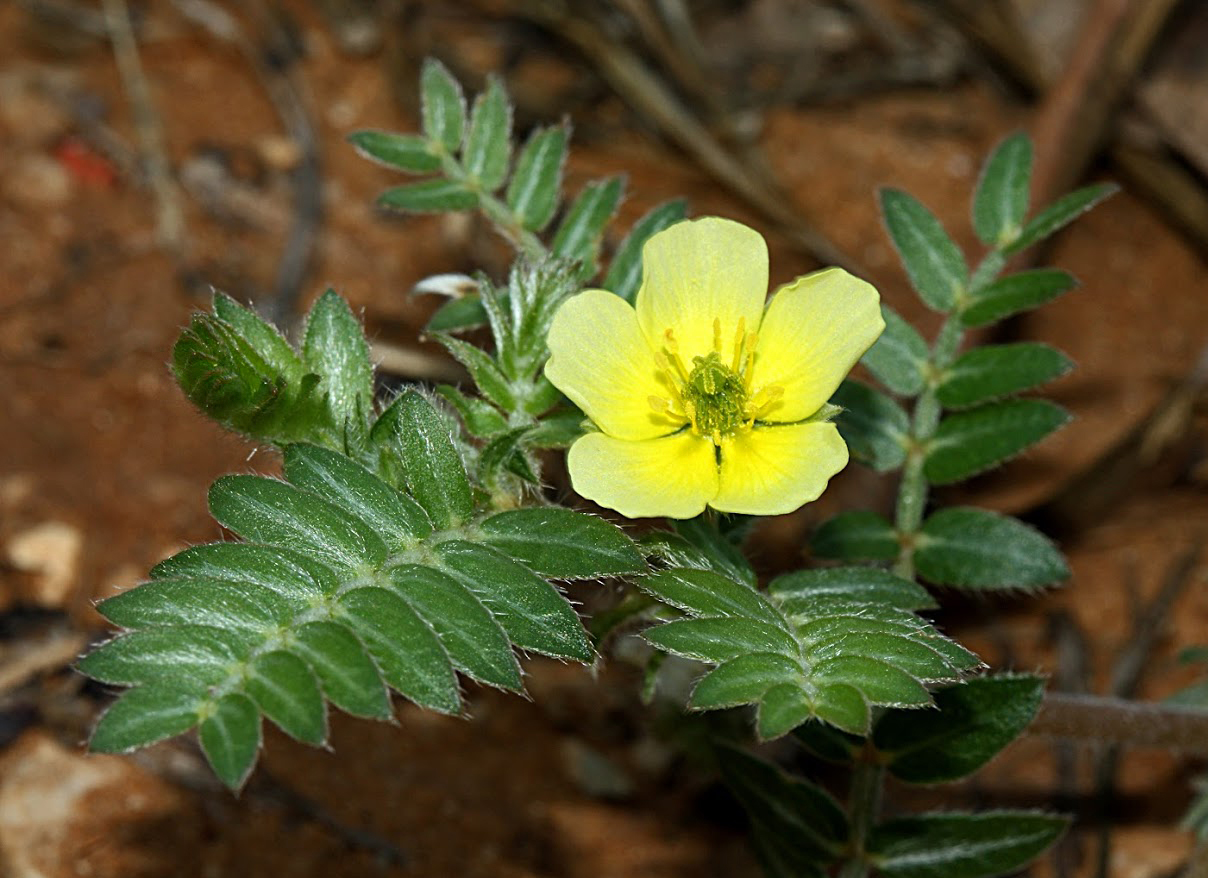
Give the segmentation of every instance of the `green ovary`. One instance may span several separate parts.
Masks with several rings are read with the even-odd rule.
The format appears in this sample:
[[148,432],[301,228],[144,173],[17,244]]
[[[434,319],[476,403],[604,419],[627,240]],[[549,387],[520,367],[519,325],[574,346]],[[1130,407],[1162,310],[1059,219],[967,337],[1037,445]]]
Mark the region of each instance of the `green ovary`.
[[683,401],[695,428],[701,434],[715,438],[730,433],[746,420],[748,393],[742,377],[733,370],[722,363],[720,355],[714,351],[703,357],[694,357],[694,366],[682,390]]

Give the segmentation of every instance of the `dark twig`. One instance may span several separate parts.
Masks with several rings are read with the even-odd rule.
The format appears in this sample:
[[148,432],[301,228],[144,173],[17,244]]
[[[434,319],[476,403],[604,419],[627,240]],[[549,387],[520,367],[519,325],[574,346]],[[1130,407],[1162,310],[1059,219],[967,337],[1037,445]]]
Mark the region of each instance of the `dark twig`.
[[859,273],[859,268],[851,257],[844,253],[789,206],[788,199],[767,176],[758,171],[759,164],[738,161],[717,139],[629,49],[604,35],[592,22],[560,0],[522,0],[514,11],[551,30],[572,44],[591,60],[605,80],[633,107],[645,116],[717,180],[749,203],[776,224],[790,242],[821,263],[842,265]]
[[[1110,158],[1137,190],[1156,201],[1182,229],[1202,248],[1208,248],[1208,195],[1201,184],[1165,151],[1159,131],[1142,115],[1129,110],[1118,114],[1106,136]],[[1003,70],[1031,94],[1044,95],[1050,84],[1047,75],[1034,52],[1009,0],[941,0],[941,7],[949,21],[971,41],[986,50]],[[1123,49],[1123,59],[1135,68],[1172,10],[1171,0],[1158,0],[1150,5],[1142,2],[1132,24],[1124,27],[1117,42]],[[1065,160],[1066,169],[1063,173],[1068,179],[1072,162]],[[1066,147],[1057,142],[1052,148],[1059,153]]]
[[1167,749],[1190,755],[1208,756],[1208,711],[1155,703],[1139,702],[1110,697],[1051,692],[1046,695],[1038,715],[1027,731],[1031,735],[1062,738],[1101,745],[1114,744],[1135,748]]
[[180,208],[178,194],[166,153],[161,119],[156,111],[138,53],[138,47],[125,0],[103,0],[103,10],[117,65],[131,108],[141,148],[144,166],[157,206],[156,226],[158,242],[178,258],[183,255],[186,242],[183,215]]
[[1095,520],[1133,487],[1142,474],[1170,455],[1187,436],[1192,426],[1195,407],[1208,391],[1208,345],[1202,351],[1194,368],[1149,414],[1087,468],[1078,473],[1049,499],[1035,509],[1032,516],[1051,531],[1074,531]]
[[[1145,667],[1156,643],[1164,631],[1166,622],[1174,603],[1192,580],[1202,554],[1202,540],[1197,538],[1191,547],[1174,560],[1157,595],[1142,611],[1134,615],[1135,622],[1129,638],[1113,667],[1109,690],[1111,695],[1120,698],[1133,698],[1138,690]],[[1112,844],[1112,825],[1108,818],[1115,795],[1114,789],[1121,748],[1114,744],[1104,751],[1096,765],[1096,797],[1099,820],[1099,838],[1096,873],[1101,878],[1109,877]]]
[[[266,317],[279,324],[287,322],[291,319],[311,262],[322,219],[321,179],[318,139],[298,82],[292,75],[284,58],[274,57],[249,39],[237,19],[213,0],[172,0],[180,14],[209,33],[213,37],[236,47],[257,73],[289,137],[299,148],[300,160],[292,172],[294,206],[289,233],[279,263],[273,294]],[[266,25],[280,43],[279,27],[265,14]]]

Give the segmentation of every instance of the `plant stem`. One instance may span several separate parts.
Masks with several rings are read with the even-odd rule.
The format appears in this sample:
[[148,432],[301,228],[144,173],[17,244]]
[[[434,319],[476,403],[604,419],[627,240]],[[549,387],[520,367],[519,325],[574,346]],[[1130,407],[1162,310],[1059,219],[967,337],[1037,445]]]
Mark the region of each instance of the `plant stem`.
[[850,825],[849,857],[838,872],[839,878],[866,878],[870,872],[865,849],[869,832],[875,823],[880,807],[885,767],[872,759],[872,749],[866,745],[864,758],[857,762],[853,772],[849,795],[848,810]]
[[963,336],[959,309],[944,324],[934,344],[929,358],[927,384],[915,403],[909,438],[910,447],[899,487],[895,523],[900,545],[899,555],[894,564],[894,572],[905,578],[914,579],[913,554],[917,535],[922,523],[929,487],[924,471],[927,446],[938,426],[942,410],[936,394],[944,368],[950,364]]

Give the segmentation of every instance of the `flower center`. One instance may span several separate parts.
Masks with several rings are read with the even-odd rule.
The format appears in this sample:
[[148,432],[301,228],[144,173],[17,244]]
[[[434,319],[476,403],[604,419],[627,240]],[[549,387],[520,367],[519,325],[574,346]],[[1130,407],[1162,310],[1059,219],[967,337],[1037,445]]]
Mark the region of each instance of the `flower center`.
[[763,387],[758,393],[751,393],[757,334],[745,330],[745,319],[740,319],[735,337],[733,358],[730,364],[723,362],[720,319],[715,318],[713,325],[713,350],[706,355],[693,357],[693,368],[688,372],[679,354],[677,341],[671,328],[664,331],[664,347],[656,356],[656,361],[672,389],[672,399],[650,396],[649,403],[656,412],[688,420],[694,432],[711,438],[716,445],[721,445],[722,437],[744,428],[749,428],[760,415],[783,395],[783,388],[776,386]]

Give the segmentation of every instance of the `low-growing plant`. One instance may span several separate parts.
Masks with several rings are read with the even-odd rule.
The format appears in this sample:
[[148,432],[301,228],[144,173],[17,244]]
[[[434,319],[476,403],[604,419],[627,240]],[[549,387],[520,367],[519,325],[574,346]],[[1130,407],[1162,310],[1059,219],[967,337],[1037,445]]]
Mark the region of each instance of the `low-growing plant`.
[[[1045,682],[1035,675],[987,672],[978,657],[929,623],[937,586],[966,591],[1038,589],[1069,575],[1058,547],[1025,522],[975,507],[932,507],[929,488],[962,482],[1019,454],[1066,423],[1066,411],[1028,393],[1072,367],[1061,352],[1040,343],[966,345],[967,332],[1043,304],[1076,286],[1064,270],[1036,269],[1002,274],[1011,257],[1049,236],[1113,191],[1107,184],[1079,190],[1028,218],[1032,147],[1024,135],[1009,136],[989,157],[972,198],[973,227],[987,250],[973,269],[935,217],[915,197],[891,188],[880,193],[885,224],[920,300],[944,320],[931,342],[883,303],[870,285],[834,268],[779,288],[767,306],[767,250],[756,231],[717,217],[686,222],[684,201],[666,202],[638,220],[614,248],[603,245],[625,185],[619,177],[589,183],[567,202],[561,185],[570,131],[566,123],[536,130],[515,150],[508,95],[493,76],[468,110],[460,85],[437,61],[422,68],[422,134],[359,131],[349,139],[361,154],[394,170],[426,177],[383,192],[380,207],[413,212],[478,211],[517,253],[506,280],[479,275],[435,313],[428,329],[470,373],[477,394],[446,385],[378,398],[364,331],[344,300],[329,290],[314,303],[298,345],[223,293],[184,330],[173,351],[172,370],[189,399],[222,425],[281,452],[284,479],[239,474],[220,478],[209,491],[211,513],[237,539],[189,548],[154,567],[147,582],[98,605],[120,633],[79,662],[84,674],[127,689],[100,718],[90,742],[95,751],[126,752],[193,729],[217,776],[237,790],[256,764],[264,716],[294,738],[318,746],[327,736],[327,703],[359,717],[390,718],[392,691],[424,708],[454,715],[463,708],[459,677],[515,692],[524,689],[519,652],[590,664],[617,626],[640,626],[654,669],[672,653],[702,664],[686,710],[749,710],[759,739],[789,736],[815,756],[850,768],[847,801],[727,740],[715,746],[722,778],[749,815],[753,842],[768,874],[969,878],[1007,873],[1024,865],[1062,834],[1065,818],[1036,811],[933,812],[882,820],[879,804],[886,774],[908,784],[946,784],[974,773],[1021,733],[1037,712]],[[816,564],[760,582],[741,545],[754,516],[787,513],[816,498],[849,455],[898,481],[894,516],[853,508],[820,524],[810,544]],[[543,452],[566,448],[576,491],[629,517],[669,517],[668,524],[636,538],[615,523],[551,500],[542,475]],[[625,596],[586,629],[558,583],[609,577],[625,582]],[[880,388],[844,377],[859,359]]]

